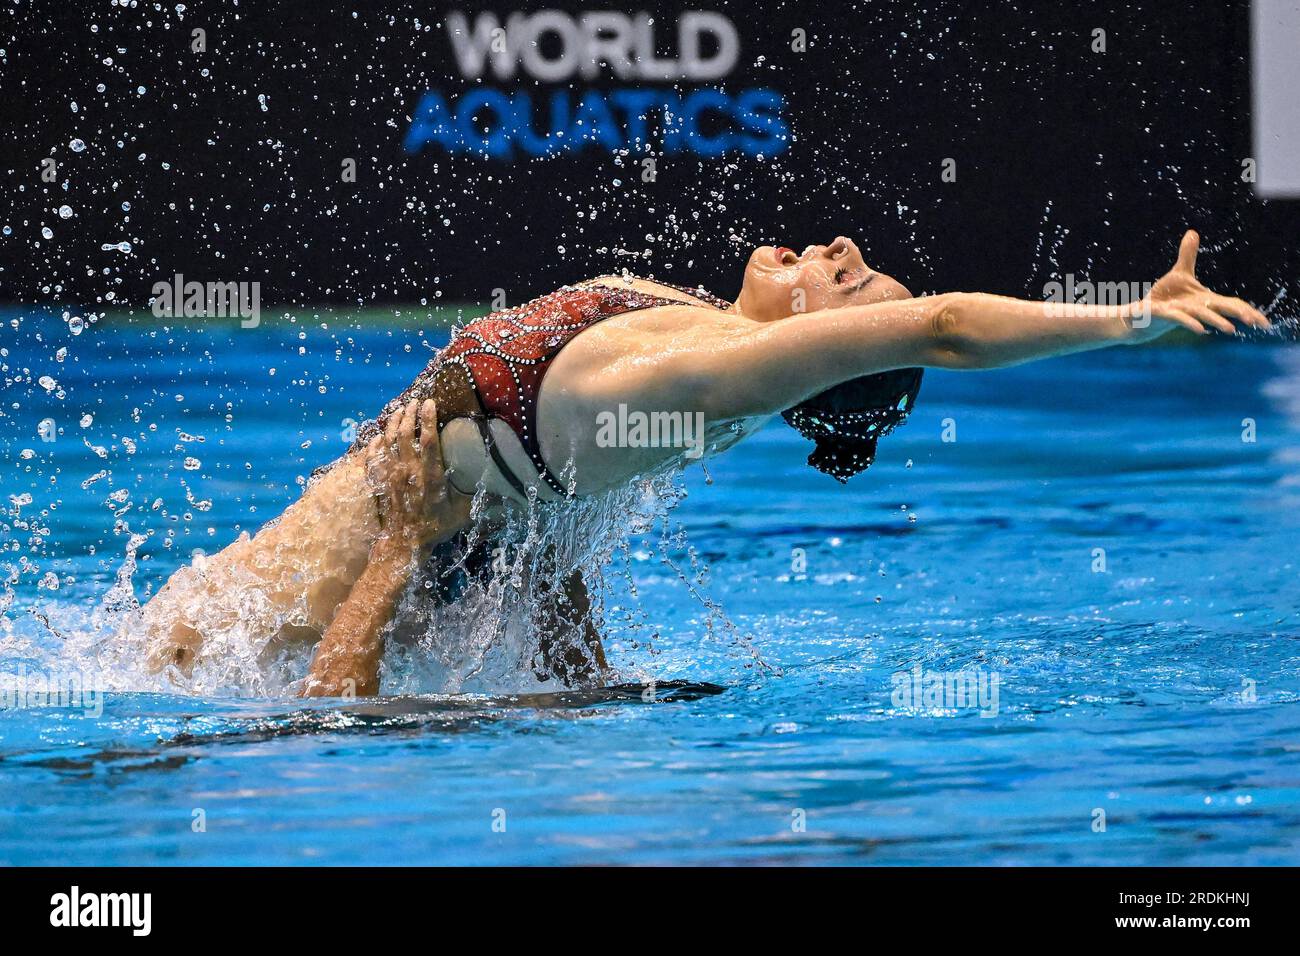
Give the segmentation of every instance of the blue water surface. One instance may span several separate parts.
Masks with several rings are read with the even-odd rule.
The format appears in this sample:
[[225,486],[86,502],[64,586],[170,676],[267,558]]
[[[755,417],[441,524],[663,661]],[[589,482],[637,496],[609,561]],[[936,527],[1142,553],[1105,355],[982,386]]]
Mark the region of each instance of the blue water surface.
[[[705,607],[646,549],[633,560],[641,606],[658,635],[653,677],[721,684],[721,694],[597,699],[410,698],[351,704],[109,692],[100,715],[64,706],[0,710],[0,864],[1300,864],[1300,579],[1300,349],[1232,344],[1116,349],[991,373],[928,373],[917,409],[868,473],[842,486],[803,464],[809,445],[779,422],[720,458],[686,472],[689,495],[672,516],[709,569],[708,592],[771,669],[752,666],[744,647],[704,634]],[[8,608],[0,635],[0,673],[57,666],[59,633],[99,606],[121,567],[129,532],[152,531],[131,584],[140,595],[199,548],[212,552],[292,502],[311,469],[342,452],[351,426],[405,385],[446,332],[356,325],[335,315],[264,316],[262,327],[96,323],[74,336],[58,313],[4,313],[0,480]],[[978,674],[998,681],[996,707],[900,700],[895,683],[919,667],[922,675]],[[46,418],[60,431],[47,443],[38,432]]]

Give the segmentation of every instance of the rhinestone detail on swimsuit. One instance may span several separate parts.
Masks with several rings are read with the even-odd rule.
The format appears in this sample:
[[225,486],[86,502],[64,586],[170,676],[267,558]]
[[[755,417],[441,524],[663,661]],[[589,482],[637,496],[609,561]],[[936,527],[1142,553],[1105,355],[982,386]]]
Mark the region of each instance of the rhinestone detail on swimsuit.
[[434,366],[456,365],[468,372],[488,416],[501,419],[512,428],[542,479],[559,494],[566,494],[565,488],[549,470],[542,456],[536,427],[537,395],[550,363],[576,335],[600,321],[633,311],[671,305],[730,308],[730,303],[702,291],[669,286],[702,301],[691,303],[595,281],[562,288],[517,307],[495,312],[453,330],[451,341],[435,358]]

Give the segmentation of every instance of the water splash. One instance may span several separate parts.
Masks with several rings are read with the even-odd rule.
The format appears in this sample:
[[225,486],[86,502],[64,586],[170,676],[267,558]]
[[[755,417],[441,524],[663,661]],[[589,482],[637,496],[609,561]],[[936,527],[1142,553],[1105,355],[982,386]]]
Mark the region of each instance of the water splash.
[[[490,520],[482,516],[450,562],[430,569],[404,598],[380,672],[385,693],[488,693],[545,691],[630,680],[654,682],[659,651],[651,616],[638,597],[636,578],[637,556],[651,558],[679,579],[687,600],[697,602],[702,610],[700,640],[724,645],[732,658],[745,658],[744,667],[768,667],[708,593],[708,569],[671,515],[687,492],[678,474],[672,472],[636,480],[604,494],[549,503],[532,496],[527,505]],[[477,551],[490,557],[453,603],[436,602],[428,597],[449,570],[466,571]],[[595,634],[603,635],[605,666],[587,628],[579,621],[588,621]],[[576,574],[588,593],[573,600],[568,592]],[[653,537],[653,553],[644,551],[638,541]]]
[[[652,560],[679,581],[685,599],[699,604],[699,640],[718,645],[741,671],[772,671],[708,592],[708,568],[671,514],[687,493],[679,474],[668,473],[635,481],[601,495],[550,503],[537,500],[503,512],[488,509],[483,491],[476,497],[475,522],[452,548],[442,550],[413,578],[388,629],[380,674],[383,694],[488,694],[549,692],[632,680],[654,685],[658,652],[653,617],[639,600],[636,578],[638,566]],[[19,665],[49,673],[74,673],[94,688],[236,697],[287,696],[297,694],[307,673],[319,630],[312,627],[311,596],[302,584],[338,558],[278,545],[273,562],[229,560],[198,554],[158,595],[136,594],[137,551],[149,536],[131,532],[112,584],[90,608],[48,601],[25,608],[27,616],[13,614],[15,576],[0,586],[0,654],[8,670]],[[171,663],[159,669],[155,643],[160,625],[198,636],[185,669]],[[338,519],[351,503],[344,500],[317,520],[327,524]],[[576,573],[588,593],[574,602],[567,590]],[[460,578],[460,592],[449,601],[442,592],[451,578]],[[245,532],[227,550],[247,552],[252,540]],[[603,635],[603,653],[587,635]]]

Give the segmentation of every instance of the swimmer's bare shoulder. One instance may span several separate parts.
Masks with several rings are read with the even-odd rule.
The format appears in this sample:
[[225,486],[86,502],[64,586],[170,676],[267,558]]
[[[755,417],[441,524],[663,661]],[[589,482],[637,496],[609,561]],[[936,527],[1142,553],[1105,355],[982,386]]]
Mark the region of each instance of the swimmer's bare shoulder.
[[584,281],[578,285],[584,285],[596,283],[613,288],[629,289],[662,298],[677,301],[697,308],[703,306],[715,311],[724,311],[703,297],[694,294],[689,290],[662,283],[652,279],[629,275],[604,274]]
[[564,389],[605,398],[607,393],[635,396],[638,390],[637,380],[641,373],[658,374],[677,359],[686,360],[728,338],[753,333],[756,324],[679,289],[646,279],[616,276],[602,276],[589,281],[620,288],[628,288],[671,301],[667,304],[630,311],[604,320],[584,330],[557,355],[548,373],[547,380],[555,379]]

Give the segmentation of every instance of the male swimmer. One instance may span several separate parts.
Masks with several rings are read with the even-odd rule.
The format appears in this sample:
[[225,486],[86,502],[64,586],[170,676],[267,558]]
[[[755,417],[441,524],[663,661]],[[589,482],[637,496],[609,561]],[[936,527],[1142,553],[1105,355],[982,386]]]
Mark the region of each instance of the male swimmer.
[[[1194,275],[1200,237],[1189,230],[1182,239],[1177,262],[1142,301],[1128,305],[1042,303],[980,293],[948,293],[916,298],[898,281],[867,266],[854,243],[844,237],[802,251],[764,245],[751,253],[736,302],[646,279],[604,276],[573,285],[461,326],[410,387],[390,403],[347,453],[320,473],[284,515],[199,565],[180,569],[145,608],[153,665],[187,672],[204,643],[248,611],[233,595],[252,589],[287,622],[268,638],[268,648],[315,642],[316,652],[301,691],[306,695],[377,694],[384,632],[418,568],[471,524],[471,496],[479,494],[476,520],[529,501],[555,502],[596,493],[683,463],[683,447],[619,447],[598,439],[600,415],[620,407],[646,415],[702,412],[708,453],[723,451],[779,413],[818,444],[808,462],[842,480],[871,465],[877,440],[910,412],[924,367],[965,370],[988,369],[1101,347],[1147,342],[1180,325],[1198,334],[1269,328],[1268,320],[1247,302],[1209,291]],[[570,683],[600,683],[606,671],[582,576],[574,571],[542,610],[547,674]]]

